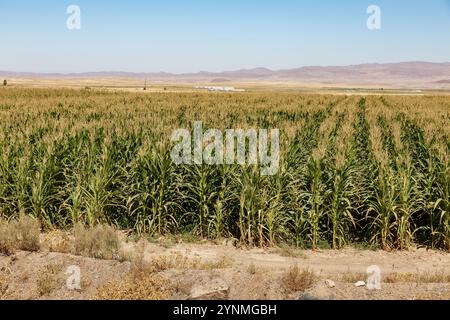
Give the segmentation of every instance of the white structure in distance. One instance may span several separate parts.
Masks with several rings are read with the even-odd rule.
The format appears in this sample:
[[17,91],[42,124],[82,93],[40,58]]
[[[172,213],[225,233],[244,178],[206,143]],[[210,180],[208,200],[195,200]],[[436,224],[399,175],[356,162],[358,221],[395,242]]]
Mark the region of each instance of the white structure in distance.
[[237,89],[233,87],[228,87],[210,86],[196,86],[195,89],[204,89],[209,91],[228,92],[243,92],[246,90],[242,89]]

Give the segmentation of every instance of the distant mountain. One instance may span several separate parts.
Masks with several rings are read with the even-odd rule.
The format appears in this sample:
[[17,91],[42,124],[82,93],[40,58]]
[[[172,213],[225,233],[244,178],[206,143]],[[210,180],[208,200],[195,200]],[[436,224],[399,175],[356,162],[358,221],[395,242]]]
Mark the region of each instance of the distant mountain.
[[197,82],[255,81],[278,82],[291,82],[331,84],[359,84],[413,86],[421,87],[436,86],[447,86],[450,82],[450,63],[410,62],[403,62],[399,63],[387,63],[381,64],[377,63],[343,66],[313,66],[282,70],[272,70],[265,68],[246,69],[220,72],[209,72],[203,71],[196,73],[175,74],[162,72],[155,73],[105,72],[71,73],[67,74],[47,73],[27,73],[0,71],[0,77],[5,78],[103,78],[112,77],[146,79],[150,81]]
[[440,80],[435,82],[435,83],[442,84],[450,84],[450,79],[446,80]]

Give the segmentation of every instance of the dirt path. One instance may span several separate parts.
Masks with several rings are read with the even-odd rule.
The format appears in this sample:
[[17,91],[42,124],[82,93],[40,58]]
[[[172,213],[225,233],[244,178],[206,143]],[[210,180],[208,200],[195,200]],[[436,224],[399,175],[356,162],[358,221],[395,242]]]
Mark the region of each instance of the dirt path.
[[328,274],[340,274],[348,272],[360,272],[365,273],[368,266],[377,265],[381,268],[382,272],[412,273],[421,272],[436,272],[446,270],[450,273],[450,255],[443,252],[423,249],[412,249],[408,251],[397,252],[373,251],[363,251],[355,249],[346,249],[339,251],[324,250],[316,251],[288,249],[248,249],[250,250],[232,248],[225,246],[180,244],[168,249],[150,245],[147,249],[148,254],[153,255],[172,253],[178,253],[194,257],[200,257],[207,260],[212,260],[227,256],[232,259],[235,265],[245,266],[252,263],[259,267],[275,270],[281,270],[287,266],[295,264],[302,268],[308,268],[316,272]]

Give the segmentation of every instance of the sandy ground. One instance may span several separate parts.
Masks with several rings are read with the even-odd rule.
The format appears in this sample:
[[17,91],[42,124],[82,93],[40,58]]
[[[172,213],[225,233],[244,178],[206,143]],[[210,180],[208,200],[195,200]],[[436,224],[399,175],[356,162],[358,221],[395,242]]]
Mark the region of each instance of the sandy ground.
[[[141,259],[148,262],[157,261],[164,257],[179,261],[160,270],[158,274],[168,279],[175,289],[171,299],[191,299],[194,291],[207,291],[213,295],[200,295],[202,299],[210,298],[237,299],[335,299],[339,300],[354,299],[439,299],[450,300],[450,254],[442,252],[423,249],[413,249],[401,252],[368,251],[349,248],[339,251],[308,251],[293,249],[253,249],[237,248],[227,242],[222,245],[209,244],[161,244],[142,241],[138,244],[131,242],[122,244],[121,252],[131,255],[139,252]],[[45,252],[30,253],[21,251],[11,256],[0,256],[0,298],[5,299],[93,299],[99,288],[114,280],[124,279],[130,272],[132,265],[129,261],[115,260],[100,260],[77,256],[65,253]],[[299,270],[307,270],[315,274],[313,284],[304,291],[287,290],[283,280],[286,273],[297,265]],[[376,264],[381,270],[381,290],[370,290],[366,287],[356,287],[354,282],[367,280],[366,268]],[[71,266],[79,267],[81,278],[81,290],[70,290],[67,286]],[[185,261],[200,261],[203,267],[193,266]],[[330,282],[325,280],[332,280],[334,286],[330,287]],[[181,256],[184,262],[180,263]]]

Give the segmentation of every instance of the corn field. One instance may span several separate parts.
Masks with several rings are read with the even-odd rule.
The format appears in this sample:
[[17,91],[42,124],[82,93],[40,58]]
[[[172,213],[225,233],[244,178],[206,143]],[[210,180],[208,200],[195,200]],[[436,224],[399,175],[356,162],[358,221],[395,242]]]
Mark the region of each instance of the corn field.
[[[284,243],[307,248],[330,247],[336,249],[355,243],[370,244],[387,250],[404,249],[416,244],[450,251],[450,96],[366,96],[311,95],[288,93],[155,93],[151,94],[61,89],[24,89],[7,87],[0,90],[0,216],[9,220],[23,213],[38,218],[45,229],[70,228],[79,222],[89,226],[105,223],[148,236],[187,234],[209,239],[233,237],[248,245],[269,246]],[[170,158],[172,131],[179,128],[192,129],[194,121],[202,121],[206,129],[251,128],[280,129],[281,156],[279,172],[273,176],[261,176],[256,165],[175,165]]]

